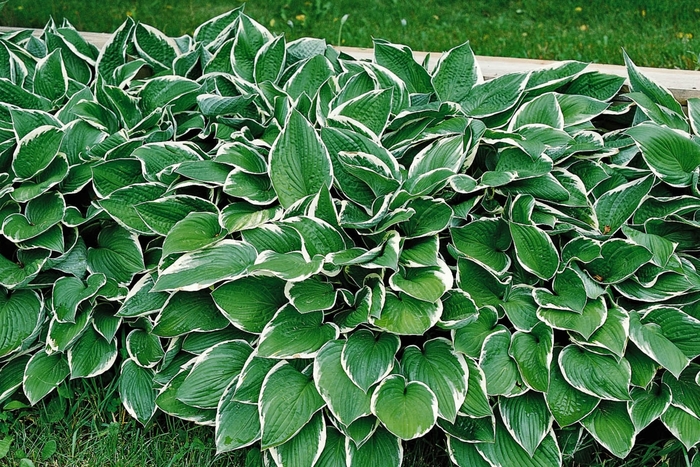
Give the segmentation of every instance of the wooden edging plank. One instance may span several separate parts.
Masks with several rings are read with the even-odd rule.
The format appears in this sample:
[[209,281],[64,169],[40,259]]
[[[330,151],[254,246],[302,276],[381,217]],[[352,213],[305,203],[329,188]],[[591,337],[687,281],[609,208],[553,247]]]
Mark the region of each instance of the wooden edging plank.
[[[667,88],[682,105],[687,105],[687,98],[696,97],[700,98],[700,71],[639,67],[644,74],[655,82]],[[485,79],[491,79],[511,72],[524,72],[553,66],[561,62],[545,60],[482,56],[476,56]],[[597,71],[620,76],[627,79],[627,72],[625,66],[592,63],[588,65],[587,71]],[[338,47],[337,50],[359,59],[371,60],[373,56],[373,50],[368,48]],[[82,36],[89,42],[101,49],[112,35],[103,33],[81,32]],[[423,52],[414,52],[414,58],[421,64],[429,53]],[[441,55],[440,53],[430,53],[429,65],[434,66]],[[22,28],[0,27],[0,33],[15,31]],[[33,34],[39,36],[43,31],[39,29],[33,29]]]

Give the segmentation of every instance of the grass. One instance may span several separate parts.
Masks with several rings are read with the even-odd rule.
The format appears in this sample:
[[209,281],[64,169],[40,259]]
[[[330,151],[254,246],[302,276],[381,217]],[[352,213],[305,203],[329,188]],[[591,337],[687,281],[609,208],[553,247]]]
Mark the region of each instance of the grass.
[[[700,3],[693,0],[656,0],[652,1],[626,0],[489,0],[485,1],[453,0],[370,0],[366,2],[351,0],[250,0],[245,7],[247,13],[275,33],[284,33],[289,40],[308,35],[324,38],[331,43],[349,46],[372,47],[372,36],[406,44],[416,50],[443,51],[469,40],[476,53],[482,55],[561,60],[568,59],[605,63],[622,63],[621,48],[625,48],[638,65],[670,68],[697,69],[700,50]],[[94,0],[10,0],[0,15],[0,25],[43,27],[51,16],[58,20],[65,17],[80,31],[111,32],[128,16],[152,25],[173,36],[191,33],[197,25],[209,18],[243,4],[238,0],[154,0],[150,1],[120,0],[101,2]],[[347,14],[348,18],[341,31],[341,18]]]

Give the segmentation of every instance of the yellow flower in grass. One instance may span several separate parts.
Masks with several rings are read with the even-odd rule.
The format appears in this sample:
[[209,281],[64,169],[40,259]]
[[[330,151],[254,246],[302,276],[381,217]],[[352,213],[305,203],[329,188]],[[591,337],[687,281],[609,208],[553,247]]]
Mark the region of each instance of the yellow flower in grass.
[[300,22],[304,22],[306,18],[307,17],[303,14],[300,14],[295,16],[295,19]]
[[575,7],[574,11],[578,13],[578,12],[582,12],[582,7],[578,6],[576,7]]

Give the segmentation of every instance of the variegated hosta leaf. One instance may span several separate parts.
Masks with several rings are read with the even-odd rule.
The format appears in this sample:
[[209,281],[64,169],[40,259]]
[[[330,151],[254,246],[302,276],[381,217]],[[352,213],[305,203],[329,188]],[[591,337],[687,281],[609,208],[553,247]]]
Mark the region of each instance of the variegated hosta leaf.
[[438,403],[438,412],[439,416],[452,422],[456,419],[457,411],[465,401],[468,381],[468,367],[463,356],[456,352],[451,343],[447,339],[438,338],[427,341],[424,345],[422,351],[413,345],[405,348],[401,362],[402,370],[405,376],[411,381],[420,381],[424,383],[435,393]]
[[32,336],[36,333],[44,318],[44,304],[41,296],[30,290],[20,290],[15,292],[5,293],[0,293],[0,356],[4,357],[20,349],[27,341],[32,340]]
[[316,412],[324,406],[324,402],[316,389],[312,378],[298,371],[286,361],[281,361],[270,371],[263,382],[259,402],[262,438],[261,443],[263,449],[282,445],[299,433],[307,424]]
[[59,353],[48,354],[44,350],[40,350],[32,356],[26,365],[22,382],[23,391],[32,405],[40,400],[56,388],[69,375],[70,371],[68,363],[63,355]]
[[400,347],[400,339],[392,333],[381,333],[376,335],[366,329],[359,329],[351,334],[343,346],[341,356],[342,367],[347,375],[354,384],[367,394],[370,387],[388,375],[394,367],[395,356]]
[[388,430],[401,439],[408,440],[422,436],[430,430],[437,421],[438,409],[438,400],[434,393],[425,383],[418,381],[407,381],[402,375],[391,375],[382,381],[373,394],[371,406],[372,411]]
[[580,422],[592,436],[602,445],[618,458],[625,458],[632,448],[636,437],[636,432],[635,428],[623,402],[608,401],[603,400],[593,412]]
[[142,424],[145,425],[155,413],[156,409],[156,392],[153,386],[153,371],[149,369],[143,368],[131,359],[127,359],[122,363],[121,372],[119,379],[119,391],[122,402],[128,413]]

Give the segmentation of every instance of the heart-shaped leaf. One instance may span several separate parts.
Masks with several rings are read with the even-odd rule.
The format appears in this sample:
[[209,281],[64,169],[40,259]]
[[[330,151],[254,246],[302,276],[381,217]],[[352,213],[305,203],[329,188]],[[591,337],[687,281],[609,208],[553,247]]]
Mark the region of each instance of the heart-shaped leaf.
[[406,347],[401,361],[403,373],[409,381],[420,381],[426,384],[437,397],[438,405],[438,415],[451,422],[455,421],[458,410],[465,401],[468,381],[468,367],[463,356],[457,353],[449,341],[441,338],[428,340],[424,345],[422,352],[418,347],[412,346]]
[[360,329],[348,336],[347,340],[342,349],[342,367],[355,385],[367,393],[370,387],[381,380],[389,374],[393,368],[395,356],[400,346],[400,341],[394,334],[388,333],[373,334],[371,331]]
[[421,436],[428,432],[436,423],[438,412],[438,402],[435,395],[426,384],[419,381],[406,381],[402,375],[391,375],[382,381],[373,394],[371,407],[372,411],[390,432],[402,439],[407,440]]

